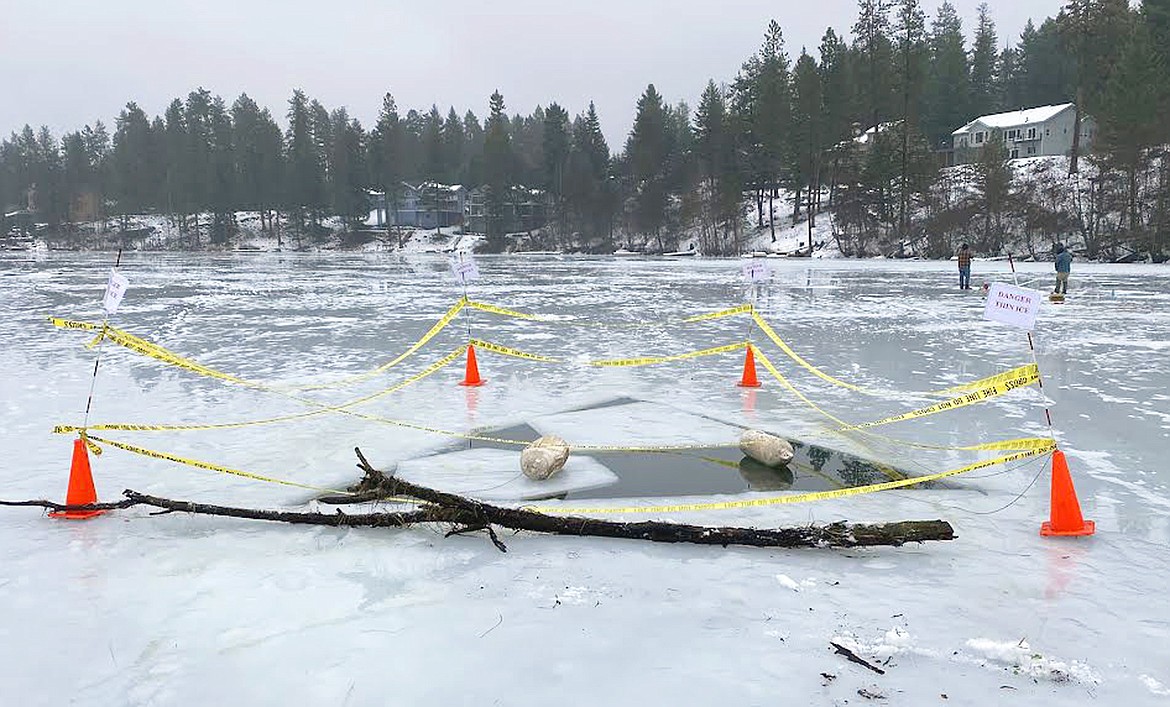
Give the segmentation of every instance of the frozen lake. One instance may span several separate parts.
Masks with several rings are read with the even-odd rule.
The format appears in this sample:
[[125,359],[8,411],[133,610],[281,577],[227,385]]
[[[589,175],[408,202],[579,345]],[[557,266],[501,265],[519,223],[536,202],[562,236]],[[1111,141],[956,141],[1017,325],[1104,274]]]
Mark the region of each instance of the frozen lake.
[[[818,522],[944,518],[956,527],[956,541],[897,549],[781,552],[526,536],[506,537],[508,555],[477,536],[444,539],[438,530],[337,531],[130,511],[82,523],[53,522],[30,509],[0,509],[0,704],[280,704],[657,704],[770,704],[786,693],[820,705],[861,701],[857,689],[882,692],[894,704],[949,704],[1170,704],[1170,561],[1170,267],[1075,265],[1067,304],[1043,307],[1035,339],[1058,441],[1068,456],[1085,516],[1098,522],[1096,537],[1054,542],[1036,533],[1048,512],[1046,457],[956,477],[950,489],[899,490],[829,502],[674,516],[692,522],[773,526]],[[926,450],[843,437],[761,370],[763,389],[737,389],[742,352],[640,368],[590,368],[587,360],[675,354],[752,339],[799,389],[828,412],[854,423],[924,405],[910,393],[945,388],[1031,362],[1023,332],[981,320],[983,298],[957,289],[953,263],[768,260],[775,273],[757,292],[757,308],[798,353],[831,375],[884,394],[870,397],[827,384],[795,366],[741,316],[683,326],[678,319],[735,306],[747,298],[738,260],[663,260],[537,256],[481,259],[471,299],[557,319],[538,323],[468,310],[416,355],[381,377],[341,389],[304,393],[335,404],[403,380],[473,337],[561,360],[547,364],[480,352],[484,388],[461,389],[462,362],[359,408],[364,413],[454,431],[512,426],[539,419],[574,442],[632,446],[717,424],[765,427],[924,474],[995,456],[988,453]],[[343,255],[128,255],[120,268],[132,284],[114,325],[216,369],[279,386],[325,383],[370,370],[404,351],[461,297],[443,258]],[[94,360],[86,334],[53,329],[47,316],[97,321],[110,256],[0,254],[0,367],[0,499],[64,498],[71,439],[50,433],[55,424],[81,424]],[[320,415],[292,422],[214,431],[103,434],[133,444],[313,486],[340,488],[356,479],[354,445],[381,466],[433,453],[452,441],[430,433],[342,415]],[[106,343],[90,423],[202,424],[247,421],[305,411],[295,400],[192,375]],[[111,449],[93,462],[99,497],[114,501],[124,488],[189,500],[266,507],[299,507],[313,492],[188,468]],[[972,407],[881,428],[883,434],[945,447],[1048,434],[1039,393],[1032,387]],[[647,401],[663,416],[556,415],[617,398]],[[830,639],[889,665],[879,676],[832,654]],[[1050,289],[1051,263],[1021,264],[1020,282]],[[1006,263],[976,262],[973,281],[1010,280]]]

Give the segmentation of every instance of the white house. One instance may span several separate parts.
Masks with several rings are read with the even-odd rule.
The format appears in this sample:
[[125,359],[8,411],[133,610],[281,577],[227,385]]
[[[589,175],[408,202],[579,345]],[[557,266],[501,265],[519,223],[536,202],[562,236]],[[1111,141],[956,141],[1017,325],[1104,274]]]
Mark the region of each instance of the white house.
[[[973,163],[978,157],[979,150],[996,134],[1001,135],[1010,159],[1044,156],[1065,156],[1071,154],[1075,120],[1075,103],[1044,106],[984,116],[975,119],[952,133],[952,141],[956,164]],[[1095,130],[1093,120],[1082,115],[1080,149],[1085,150],[1091,143]]]
[[461,185],[448,185],[435,182],[426,182],[415,186],[402,182],[394,199],[388,199],[384,191],[366,190],[371,209],[366,224],[383,228],[386,224],[427,229],[463,225],[468,194],[468,190]]

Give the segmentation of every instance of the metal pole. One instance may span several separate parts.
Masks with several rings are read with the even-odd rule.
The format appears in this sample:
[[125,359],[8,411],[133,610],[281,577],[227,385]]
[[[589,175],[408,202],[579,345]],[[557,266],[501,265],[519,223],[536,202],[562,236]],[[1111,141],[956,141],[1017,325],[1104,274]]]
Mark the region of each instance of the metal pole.
[[[102,349],[105,339],[105,334],[110,316],[107,310],[103,319],[101,334],[98,344],[94,367],[84,415],[83,429],[88,427],[88,421],[91,410],[93,397],[101,358]],[[119,249],[116,258],[114,269],[116,270],[120,263],[122,249]]]
[[[1047,397],[1044,393],[1043,386],[1043,379],[1040,371],[1033,338],[1031,331],[1026,332],[1030,353],[1037,372],[1037,379],[1039,390],[1044,400],[1044,408],[1045,418],[1051,435],[1053,429],[1053,425],[1050,410],[1047,404]],[[1009,263],[1013,277],[1013,283],[1019,286],[1018,274],[1015,267],[1013,257],[1009,251],[1008,256]]]

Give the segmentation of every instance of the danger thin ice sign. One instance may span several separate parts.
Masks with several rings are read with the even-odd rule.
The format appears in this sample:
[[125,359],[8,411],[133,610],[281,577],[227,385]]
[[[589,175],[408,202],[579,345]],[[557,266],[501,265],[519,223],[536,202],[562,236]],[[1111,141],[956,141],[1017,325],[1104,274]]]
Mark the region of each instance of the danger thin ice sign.
[[1029,330],[1033,329],[1038,314],[1043,293],[1039,291],[1001,283],[993,283],[989,290],[984,315],[986,319]]
[[113,315],[119,307],[123,299],[129,284],[129,280],[115,270],[111,270],[111,272],[103,300],[103,307],[108,315]]

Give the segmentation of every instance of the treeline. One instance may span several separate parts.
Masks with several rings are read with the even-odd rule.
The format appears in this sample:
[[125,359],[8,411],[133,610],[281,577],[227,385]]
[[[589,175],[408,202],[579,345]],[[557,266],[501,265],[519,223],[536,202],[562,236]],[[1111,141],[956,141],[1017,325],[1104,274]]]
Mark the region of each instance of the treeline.
[[[1081,231],[1086,245],[1108,253],[1122,247],[1160,254],[1166,247],[1170,186],[1163,146],[1170,141],[1170,71],[1170,0],[1148,0],[1134,10],[1123,0],[1071,0],[1055,18],[1027,26],[1017,41],[1002,42],[985,4],[969,39],[953,6],[946,2],[928,19],[918,0],[859,0],[857,19],[847,36],[828,28],[818,47],[790,51],[778,22],[769,23],[761,46],[728,84],[710,80],[696,107],[665,99],[651,84],[638,100],[635,121],[623,147],[611,154],[594,108],[572,117],[556,103],[509,117],[502,94],[494,92],[485,118],[453,109],[400,112],[389,93],[374,126],[364,127],[342,107],[331,110],[297,90],[278,117],[243,94],[230,104],[202,88],[172,102],[162,116],[151,117],[130,102],[109,129],[100,122],[60,137],[28,127],[0,143],[0,203],[20,206],[34,183],[40,219],[53,223],[72,221],[87,203],[104,218],[151,212],[169,214],[194,243],[229,241],[237,211],[259,211],[264,229],[320,236],[325,217],[339,217],[352,229],[368,214],[367,188],[385,191],[393,205],[402,183],[439,182],[484,187],[488,245],[502,250],[511,227],[507,203],[518,186],[541,190],[548,203],[548,245],[598,251],[625,244],[671,250],[683,234],[695,235],[706,254],[734,253],[743,248],[745,195],[756,228],[774,228],[780,216],[807,219],[810,236],[827,211],[840,248],[848,254],[919,252],[945,256],[956,239],[974,231],[985,249],[994,250],[1017,221],[1033,231]],[[973,168],[945,171],[941,155],[952,131],[983,114],[1072,101],[1098,124],[1097,138],[1085,156],[1091,194],[1038,200],[1035,186],[1019,184],[1001,143],[993,139]],[[1080,155],[1072,155],[1071,172],[1084,169]],[[1084,178],[1054,188],[1083,189]]]

